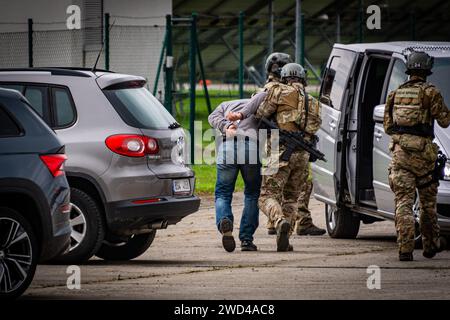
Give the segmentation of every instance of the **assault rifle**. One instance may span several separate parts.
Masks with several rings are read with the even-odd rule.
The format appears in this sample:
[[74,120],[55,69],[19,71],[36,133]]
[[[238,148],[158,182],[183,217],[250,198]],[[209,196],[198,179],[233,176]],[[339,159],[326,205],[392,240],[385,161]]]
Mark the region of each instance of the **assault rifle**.
[[282,154],[280,158],[283,161],[289,161],[290,158],[293,152],[300,150],[306,150],[310,155],[310,162],[314,162],[318,159],[326,162],[326,160],[323,153],[316,149],[316,144],[318,139],[315,135],[315,140],[312,142],[305,140],[305,136],[303,132],[292,132],[281,129],[272,121],[265,118],[261,118],[261,123],[264,127],[271,130],[275,129],[279,130],[280,143],[286,147],[286,150]]

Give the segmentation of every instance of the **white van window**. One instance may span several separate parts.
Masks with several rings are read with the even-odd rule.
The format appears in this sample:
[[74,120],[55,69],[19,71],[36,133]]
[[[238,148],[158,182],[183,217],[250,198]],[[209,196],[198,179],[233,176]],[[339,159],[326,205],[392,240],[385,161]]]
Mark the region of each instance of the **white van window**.
[[333,56],[330,64],[326,70],[321,94],[321,101],[338,110],[340,110],[348,80],[355,58],[355,53],[347,50],[337,50],[333,51],[339,55]]
[[406,65],[405,64],[402,60],[398,59],[396,59],[394,63],[391,75],[389,81],[388,90],[388,94],[394,90],[395,90],[402,84],[406,81],[408,77],[405,73],[406,69]]
[[429,77],[428,81],[435,85],[440,91],[444,99],[444,101],[449,108],[450,104],[450,76],[449,78],[450,72],[450,58],[437,58],[434,62],[434,66],[432,70],[433,74]]

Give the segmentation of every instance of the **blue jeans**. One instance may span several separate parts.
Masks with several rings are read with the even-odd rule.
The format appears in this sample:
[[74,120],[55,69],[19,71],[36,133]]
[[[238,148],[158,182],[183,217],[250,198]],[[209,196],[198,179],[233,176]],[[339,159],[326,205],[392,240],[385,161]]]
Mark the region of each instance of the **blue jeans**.
[[[249,140],[242,141],[231,140],[223,143],[218,147],[217,168],[217,177],[215,191],[216,225],[219,230],[220,221],[225,218],[234,221],[231,204],[236,181],[237,177],[240,172],[244,181],[245,187],[244,192],[245,198],[244,203],[244,207],[240,224],[239,235],[240,241],[253,241],[253,235],[259,224],[259,216],[258,199],[260,194],[261,180],[260,170],[261,166],[257,158],[257,143]],[[244,155],[243,151],[245,147],[245,161],[237,161]],[[255,152],[256,159],[249,158],[249,154]]]

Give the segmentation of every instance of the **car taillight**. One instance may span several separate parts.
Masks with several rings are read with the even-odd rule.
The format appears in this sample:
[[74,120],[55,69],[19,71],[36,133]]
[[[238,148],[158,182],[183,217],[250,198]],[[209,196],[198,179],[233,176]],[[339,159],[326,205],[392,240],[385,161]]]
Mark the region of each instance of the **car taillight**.
[[150,137],[139,135],[131,135],[121,134],[119,135],[115,135],[108,137],[105,141],[107,147],[112,151],[118,154],[130,157],[143,157],[148,154],[157,154],[159,151],[159,147],[156,139]]
[[46,165],[53,177],[57,177],[63,175],[64,175],[64,163],[67,159],[67,156],[64,154],[50,154],[48,155],[41,155],[40,157],[44,164]]

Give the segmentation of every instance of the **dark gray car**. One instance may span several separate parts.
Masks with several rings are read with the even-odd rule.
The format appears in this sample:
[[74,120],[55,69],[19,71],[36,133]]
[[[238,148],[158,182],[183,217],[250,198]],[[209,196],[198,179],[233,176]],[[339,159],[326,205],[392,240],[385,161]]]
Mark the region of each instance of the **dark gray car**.
[[69,249],[71,230],[69,220],[70,206],[69,199],[70,189],[63,170],[63,165],[66,159],[63,146],[52,130],[41,120],[21,94],[16,91],[0,89],[0,298],[14,298],[24,292],[32,280],[38,261],[45,261],[56,257]]
[[66,262],[77,263],[87,260],[93,255],[110,260],[126,260],[135,258],[147,250],[155,236],[156,230],[178,222],[184,217],[198,210],[200,199],[194,195],[194,173],[185,163],[185,134],[171,115],[145,87],[146,81],[141,77],[110,72],[62,68],[37,68],[0,70],[0,87],[7,87],[21,91],[35,109],[56,132],[59,138],[64,142],[69,159],[66,164],[66,172],[71,189],[71,200],[73,207],[71,214],[72,234],[71,251],[62,259]]

